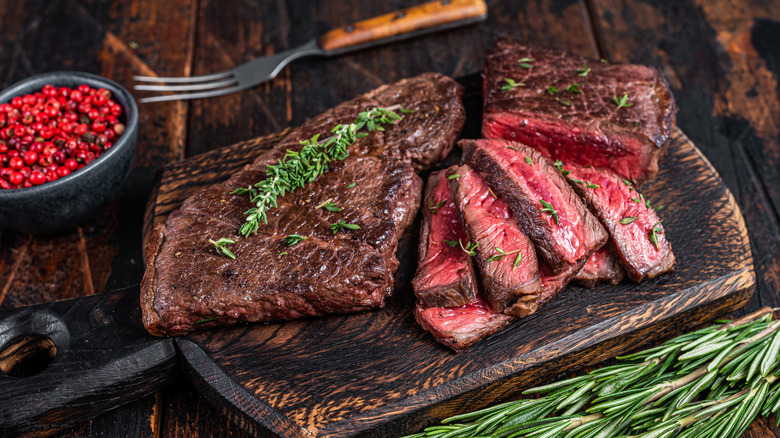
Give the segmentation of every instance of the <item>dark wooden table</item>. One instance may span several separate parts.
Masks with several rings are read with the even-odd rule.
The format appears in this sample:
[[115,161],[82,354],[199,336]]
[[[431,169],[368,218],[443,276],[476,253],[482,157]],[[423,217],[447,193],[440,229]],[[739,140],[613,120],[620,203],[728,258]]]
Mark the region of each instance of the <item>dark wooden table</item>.
[[[431,70],[457,77],[482,70],[482,54],[496,35],[510,36],[596,58],[659,65],[668,77],[679,105],[678,124],[714,164],[739,203],[748,226],[759,283],[752,301],[740,314],[764,306],[780,306],[780,1],[758,0],[556,0],[490,1],[490,19],[480,25],[329,60],[301,60],[282,72],[277,79],[246,92],[210,100],[142,105],[135,167],[120,197],[99,217],[70,233],[52,238],[0,231],[0,308],[11,308],[114,290],[139,283],[144,270],[141,254],[141,226],[144,207],[156,173],[163,165],[245,139],[278,131],[380,84]],[[66,0],[0,0],[0,88],[40,71],[79,70],[101,74],[130,87],[132,74],[168,76],[209,73],[300,44],[332,27],[415,4],[420,0],[369,1],[365,0],[152,1]],[[60,435],[153,437],[246,436],[242,429],[218,413],[187,383],[180,383],[100,416]],[[745,436],[780,436],[773,418],[763,418],[753,424]]]

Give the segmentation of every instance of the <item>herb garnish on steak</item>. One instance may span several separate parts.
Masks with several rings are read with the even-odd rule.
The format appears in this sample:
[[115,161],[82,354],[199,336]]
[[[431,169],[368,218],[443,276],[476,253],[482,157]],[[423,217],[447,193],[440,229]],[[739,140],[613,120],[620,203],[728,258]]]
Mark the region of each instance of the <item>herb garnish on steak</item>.
[[[559,159],[568,163],[607,168],[636,183],[653,178],[658,168],[657,162],[674,126],[677,105],[661,72],[648,66],[601,63],[557,50],[544,48],[506,39],[498,39],[494,49],[485,57],[484,110],[482,132],[483,138],[501,138],[521,142],[537,149],[550,159]],[[533,68],[527,68],[521,60],[533,58]],[[506,78],[524,85],[509,88]]]

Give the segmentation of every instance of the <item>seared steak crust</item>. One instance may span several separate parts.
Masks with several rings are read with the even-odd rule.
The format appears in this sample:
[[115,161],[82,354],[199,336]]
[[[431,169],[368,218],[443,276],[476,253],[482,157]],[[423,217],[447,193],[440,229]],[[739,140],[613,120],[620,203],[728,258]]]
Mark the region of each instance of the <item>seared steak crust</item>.
[[611,248],[612,244],[609,243],[598,250],[590,257],[585,265],[579,273],[574,278],[575,282],[585,287],[590,288],[594,287],[597,283],[604,282],[614,285],[619,284],[625,276],[625,271],[620,264],[617,257],[613,253]]
[[[557,50],[539,47],[506,39],[498,39],[494,49],[485,57],[484,111],[482,133],[484,138],[503,138],[524,143],[537,149],[551,159],[559,159],[568,163],[607,168],[636,183],[654,178],[658,168],[658,159],[672,132],[677,108],[667,83],[660,71],[647,66],[603,63]],[[523,84],[510,90],[502,90],[507,78]],[[626,106],[619,107],[613,99],[622,97],[627,94]],[[533,59],[526,68],[517,61],[523,58]],[[579,76],[586,67],[590,69],[586,76]],[[578,83],[579,87],[569,88]]]
[[[463,140],[458,144],[464,149],[464,161],[473,166],[486,180],[499,196],[508,203],[525,233],[535,243],[538,257],[547,263],[551,274],[558,274],[565,271],[574,275],[592,253],[606,242],[607,234],[596,218],[592,215],[556,168],[539,152],[521,144],[504,140]],[[554,213],[549,210],[542,201],[552,206]]]
[[418,266],[412,285],[421,307],[449,307],[462,306],[475,300],[477,292],[476,275],[471,258],[458,246],[451,246],[447,242],[466,242],[468,238],[459,221],[458,214],[452,199],[444,171],[432,173],[428,180],[422,206],[423,218],[419,243]]
[[[381,87],[318,116],[293,131],[274,148],[224,182],[213,185],[186,200],[179,210],[172,213],[165,224],[157,226],[145,250],[147,268],[141,287],[141,304],[145,327],[154,335],[177,335],[201,326],[229,325],[239,322],[272,321],[359,311],[383,306],[393,287],[393,275],[398,265],[395,255],[399,237],[411,223],[419,207],[422,183],[413,168],[423,169],[448,153],[465,120],[464,111],[460,103],[461,87],[449,78],[436,74],[426,74]],[[264,178],[266,165],[276,162],[288,150],[300,150],[300,141],[317,134],[325,137],[336,124],[352,122],[359,112],[378,106],[385,107],[397,104],[414,111],[397,124],[358,140],[350,149],[351,157],[341,162],[332,163],[329,170],[314,182],[278,199],[279,207],[268,211],[268,225],[261,225],[258,235],[237,238],[237,230],[244,221],[244,212],[251,207],[247,197],[228,194],[236,188],[248,186]],[[229,248],[238,258],[233,260],[218,254],[208,240],[232,236],[236,242]],[[341,221],[361,228],[333,233],[329,225]],[[289,247],[283,239],[290,234],[302,234],[308,239]],[[329,199],[343,210],[335,213],[316,207]]]

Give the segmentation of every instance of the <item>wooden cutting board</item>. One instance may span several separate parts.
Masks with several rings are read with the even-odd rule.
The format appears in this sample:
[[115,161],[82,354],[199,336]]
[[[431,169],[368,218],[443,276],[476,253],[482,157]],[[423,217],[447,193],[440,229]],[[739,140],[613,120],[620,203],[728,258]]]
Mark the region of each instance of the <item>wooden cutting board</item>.
[[[641,188],[654,205],[666,206],[659,212],[678,262],[674,272],[638,285],[629,282],[589,289],[571,286],[535,314],[457,355],[439,344],[416,324],[412,312],[413,296],[409,282],[416,266],[416,242],[420,219],[400,244],[396,292],[385,309],[356,315],[205,331],[173,339],[159,339],[146,335],[140,325],[136,289],[13,311],[0,315],[0,348],[30,331],[55,340],[57,355],[52,365],[38,375],[12,381],[0,375],[0,385],[9,384],[11,396],[0,407],[0,430],[24,431],[72,422],[152,390],[175,377],[177,356],[188,377],[208,399],[246,429],[258,433],[270,431],[280,436],[393,436],[417,431],[447,416],[476,409],[518,395],[523,389],[563,372],[586,366],[706,321],[748,303],[755,281],[748,237],[738,206],[712,166],[681,131],[675,131],[657,179]],[[148,205],[144,236],[190,194],[233,173],[284,136],[280,133],[230,146],[166,167]],[[480,116],[479,77],[465,78],[468,121],[464,137],[478,137]],[[65,380],[67,393],[45,384]],[[42,317],[49,331],[34,328]],[[40,395],[34,404],[24,397],[32,393]]]

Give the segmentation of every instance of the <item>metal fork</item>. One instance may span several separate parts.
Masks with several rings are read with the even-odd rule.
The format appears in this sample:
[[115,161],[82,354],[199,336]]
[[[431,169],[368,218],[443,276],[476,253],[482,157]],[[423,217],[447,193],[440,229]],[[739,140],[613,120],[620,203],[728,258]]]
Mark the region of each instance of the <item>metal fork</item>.
[[177,92],[174,94],[140,98],[140,103],[206,98],[242,91],[273,79],[283,68],[296,59],[313,56],[335,56],[345,53],[482,21],[487,17],[487,7],[484,0],[439,0],[373,18],[332,30],[300,46],[274,55],[256,59],[219,73],[189,77],[164,77],[134,76],[134,81],[148,83],[159,83],[163,85],[135,85],[134,89],[140,91]]

